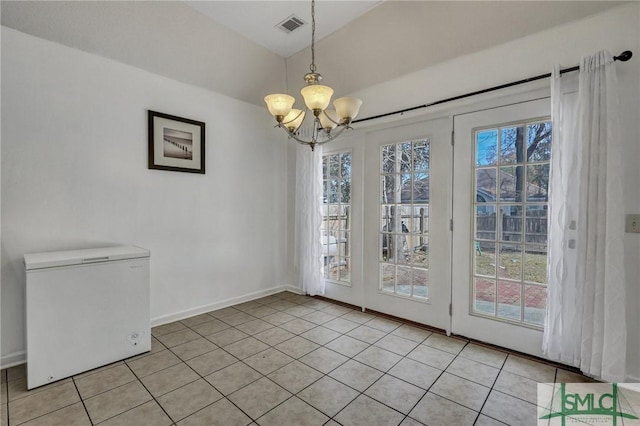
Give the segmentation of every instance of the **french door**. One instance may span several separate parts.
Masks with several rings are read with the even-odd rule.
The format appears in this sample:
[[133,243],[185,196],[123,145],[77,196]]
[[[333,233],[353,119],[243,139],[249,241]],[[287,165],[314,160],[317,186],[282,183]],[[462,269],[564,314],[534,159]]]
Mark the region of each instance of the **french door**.
[[368,308],[418,322],[449,330],[450,272],[450,256],[451,252],[449,222],[451,211],[450,193],[451,187],[451,124],[448,118],[419,122],[367,133],[366,137],[364,171],[364,305]]
[[551,138],[550,101],[546,98],[456,116],[454,120],[455,135],[452,196],[453,203],[452,296],[451,332],[537,356],[541,355],[542,330],[546,304],[547,258],[547,211]]

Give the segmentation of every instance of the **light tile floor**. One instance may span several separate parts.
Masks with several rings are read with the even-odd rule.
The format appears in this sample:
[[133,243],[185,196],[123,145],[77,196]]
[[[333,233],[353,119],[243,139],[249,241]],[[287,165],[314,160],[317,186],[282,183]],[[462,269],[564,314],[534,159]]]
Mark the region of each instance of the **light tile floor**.
[[32,390],[27,392],[23,365],[1,371],[1,425],[130,425],[134,426],[193,425],[400,425],[458,426],[469,425],[536,425],[536,382],[584,381],[589,379],[568,371],[456,338],[448,337],[403,323],[306,296],[285,292],[154,328],[151,352]]

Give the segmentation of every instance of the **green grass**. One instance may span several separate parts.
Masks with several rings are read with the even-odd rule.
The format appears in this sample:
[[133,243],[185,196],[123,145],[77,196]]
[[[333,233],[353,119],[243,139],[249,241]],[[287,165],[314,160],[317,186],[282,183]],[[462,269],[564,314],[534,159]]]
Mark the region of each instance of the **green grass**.
[[500,262],[496,266],[496,258],[495,254],[483,250],[481,255],[476,252],[475,258],[476,262],[475,273],[481,275],[492,276],[496,277],[496,268],[498,272],[497,277],[519,280],[523,271],[525,281],[543,284],[547,284],[547,258],[546,254],[534,253],[524,253],[524,271],[523,270],[523,261],[520,252],[502,252],[500,255]]

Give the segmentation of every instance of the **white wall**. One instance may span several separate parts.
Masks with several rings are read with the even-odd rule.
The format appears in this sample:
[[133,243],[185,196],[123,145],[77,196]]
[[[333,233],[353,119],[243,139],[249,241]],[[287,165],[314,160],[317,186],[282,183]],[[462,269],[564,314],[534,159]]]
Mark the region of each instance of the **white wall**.
[[[620,92],[622,137],[626,148],[624,159],[624,190],[627,213],[640,213],[640,123],[640,3],[632,3],[577,21],[442,63],[366,89],[352,94],[365,100],[359,118],[385,113],[434,101],[501,84],[531,76],[550,72],[553,65],[560,64],[566,67],[578,64],[581,56],[591,54],[601,49],[609,49],[614,55],[626,50],[632,50],[635,56],[630,62],[617,64]],[[640,234],[625,234],[625,266],[627,279],[628,367],[629,380],[640,381],[640,266]],[[370,128],[379,128],[379,122],[386,122],[387,127],[408,117],[426,116],[434,110],[425,110],[381,120],[354,125],[365,133]],[[294,160],[290,160],[290,170],[295,168]],[[467,99],[465,105],[473,103],[473,99]],[[440,112],[447,106],[440,106]],[[487,98],[479,97],[478,101]]]
[[[24,253],[125,243],[138,245],[151,250],[151,316],[156,323],[195,313],[227,300],[266,291],[286,282],[284,255],[286,247],[286,138],[272,130],[271,116],[262,108],[106,59],[53,43],[2,27],[2,230],[2,363],[19,361],[24,347],[23,309],[25,280],[22,259]],[[147,169],[147,108],[206,122],[206,175]]]

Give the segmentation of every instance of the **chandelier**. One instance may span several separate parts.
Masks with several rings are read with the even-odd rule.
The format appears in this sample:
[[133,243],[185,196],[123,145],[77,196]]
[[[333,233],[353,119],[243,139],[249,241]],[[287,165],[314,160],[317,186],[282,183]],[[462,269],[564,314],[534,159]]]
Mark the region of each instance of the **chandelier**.
[[[334,90],[330,87],[319,84],[323,77],[316,72],[315,57],[315,0],[312,0],[311,5],[312,31],[310,72],[303,77],[307,85],[300,90],[306,107],[302,110],[293,108],[295,98],[287,94],[268,94],[264,99],[268,109],[278,123],[275,127],[280,127],[293,139],[302,144],[310,146],[312,152],[316,145],[321,145],[335,139],[346,129],[353,129],[350,125],[352,121],[357,115],[362,104],[360,99],[349,97],[344,97],[334,100],[333,105],[335,109],[328,109]],[[305,118],[312,117],[305,122]]]

